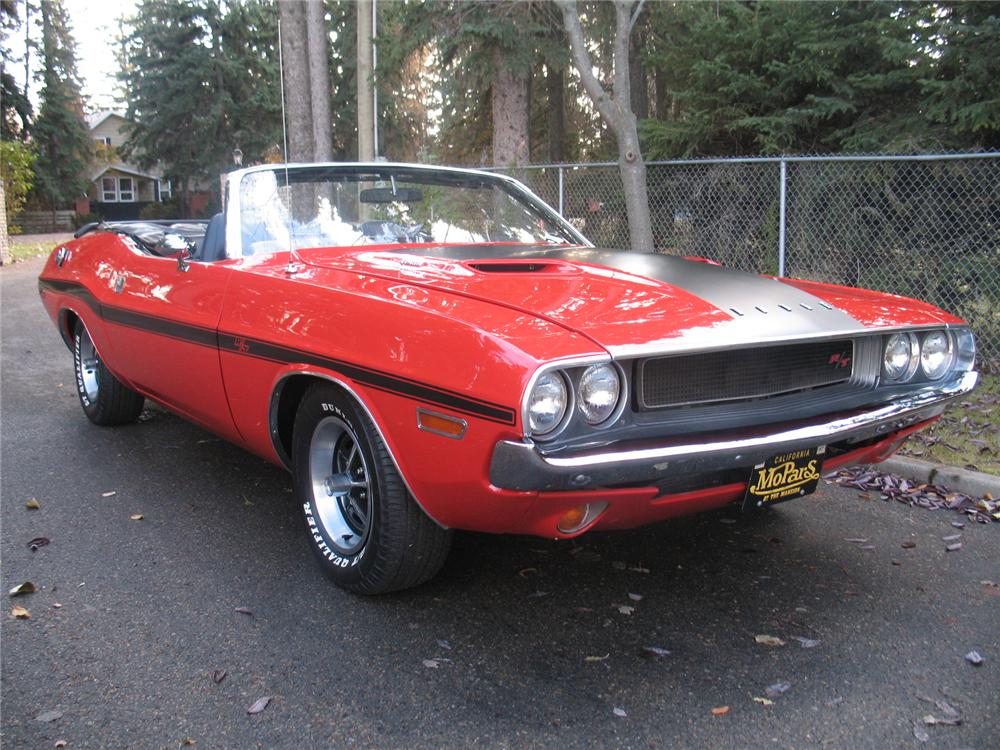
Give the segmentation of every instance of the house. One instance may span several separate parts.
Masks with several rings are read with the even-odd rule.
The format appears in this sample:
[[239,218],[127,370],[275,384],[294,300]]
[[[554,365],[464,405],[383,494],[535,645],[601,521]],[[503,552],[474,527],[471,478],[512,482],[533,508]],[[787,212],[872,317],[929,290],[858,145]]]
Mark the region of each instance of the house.
[[139,219],[140,212],[151,203],[169,200],[172,195],[171,183],[165,177],[161,168],[145,170],[122,160],[118,151],[127,138],[128,120],[120,114],[112,111],[102,111],[87,117],[90,133],[95,145],[95,165],[91,175],[87,195],[89,206],[77,205],[77,213],[95,213],[107,220]]

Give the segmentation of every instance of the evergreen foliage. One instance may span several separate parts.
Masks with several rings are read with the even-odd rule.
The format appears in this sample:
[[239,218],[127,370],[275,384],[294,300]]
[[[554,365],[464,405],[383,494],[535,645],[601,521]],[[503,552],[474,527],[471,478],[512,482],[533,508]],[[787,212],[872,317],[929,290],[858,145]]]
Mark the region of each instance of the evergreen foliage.
[[958,146],[1000,149],[1000,2],[948,2],[932,4],[925,34],[936,58],[929,75],[921,84],[926,97],[927,115],[931,121],[948,126]]
[[37,153],[33,193],[47,207],[54,209],[70,203],[85,190],[92,151],[88,128],[83,118],[83,105],[80,82],[76,67],[75,45],[67,13],[60,0],[42,0],[40,9],[42,24],[42,60],[40,104],[38,117],[31,126],[31,137]]
[[21,22],[19,17],[15,0],[0,0],[0,140],[23,139],[27,138],[27,129],[32,113],[32,108],[28,98],[18,85],[14,73],[14,65],[20,61],[13,55],[7,42],[11,33],[17,30]]
[[252,0],[223,7],[215,0],[144,0],[137,8],[128,37],[124,40],[121,78],[128,103],[127,118],[134,123],[122,153],[147,169],[162,161],[177,184],[185,208],[189,191],[200,182],[214,185],[219,174],[232,168],[232,151],[239,146],[249,163],[262,160],[267,149],[280,141],[280,105],[277,65],[277,7],[265,0]]

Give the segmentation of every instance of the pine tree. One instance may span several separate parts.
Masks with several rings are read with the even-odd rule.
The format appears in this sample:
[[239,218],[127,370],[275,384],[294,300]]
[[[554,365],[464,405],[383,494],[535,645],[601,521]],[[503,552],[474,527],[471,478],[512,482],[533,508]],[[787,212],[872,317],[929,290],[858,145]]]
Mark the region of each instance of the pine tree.
[[652,6],[647,63],[658,73],[667,102],[657,102],[661,118],[644,122],[642,130],[651,158],[666,158],[687,155],[727,155],[792,152],[907,150],[938,142],[940,133],[921,111],[921,80],[928,60],[918,43],[920,12],[927,6],[846,2],[796,3],[722,1],[718,3],[665,3]]
[[80,82],[76,68],[75,44],[70,27],[68,16],[60,0],[42,0],[40,9],[42,24],[42,60],[43,64],[39,114],[31,129],[32,139],[36,147],[34,193],[42,202],[53,210],[69,203],[82,193],[87,183],[87,170],[92,154],[89,131],[83,118],[83,105]]
[[18,85],[14,72],[14,65],[20,61],[14,57],[7,43],[7,36],[18,28],[20,22],[16,2],[12,0],[0,0],[0,140],[26,139],[28,132],[27,128],[32,114],[32,108],[28,98]]
[[280,105],[277,63],[276,6],[263,0],[250,0],[223,8],[216,0],[145,0],[139,5],[124,45],[121,76],[128,101],[127,117],[134,123],[122,154],[148,168],[160,163],[177,183],[183,211],[187,209],[190,192],[199,181],[215,186],[219,174],[233,169],[232,154],[238,146],[244,153],[247,164],[263,160],[267,151],[280,142]]
[[1000,149],[1000,21],[1000,2],[948,2],[932,4],[923,27],[934,52],[928,78],[923,81],[923,89],[927,96],[927,114],[932,121],[947,126],[959,147],[972,148]]

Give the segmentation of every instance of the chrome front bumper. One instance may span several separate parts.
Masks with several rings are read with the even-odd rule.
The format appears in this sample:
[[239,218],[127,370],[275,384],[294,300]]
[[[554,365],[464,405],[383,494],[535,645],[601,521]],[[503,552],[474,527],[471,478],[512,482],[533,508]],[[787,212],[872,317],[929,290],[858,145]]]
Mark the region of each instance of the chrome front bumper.
[[522,491],[575,491],[640,483],[655,484],[673,476],[714,472],[753,466],[773,455],[798,449],[842,442],[856,443],[892,433],[941,414],[948,403],[969,393],[978,381],[978,372],[966,372],[945,383],[928,386],[883,406],[822,422],[784,426],[776,430],[694,443],[673,441],[657,445],[627,448],[620,445],[572,453],[543,454],[532,441],[501,441],[495,447],[490,467],[490,482],[498,488]]

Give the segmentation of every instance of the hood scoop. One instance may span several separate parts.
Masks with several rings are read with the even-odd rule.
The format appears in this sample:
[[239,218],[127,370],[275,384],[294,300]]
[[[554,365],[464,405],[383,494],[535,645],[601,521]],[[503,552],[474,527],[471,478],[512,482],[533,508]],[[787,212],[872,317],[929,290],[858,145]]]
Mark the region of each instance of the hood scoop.
[[504,259],[505,260],[487,260],[468,262],[464,265],[482,273],[495,274],[525,274],[571,272],[576,271],[574,267],[567,263],[538,260],[524,260],[524,261]]

